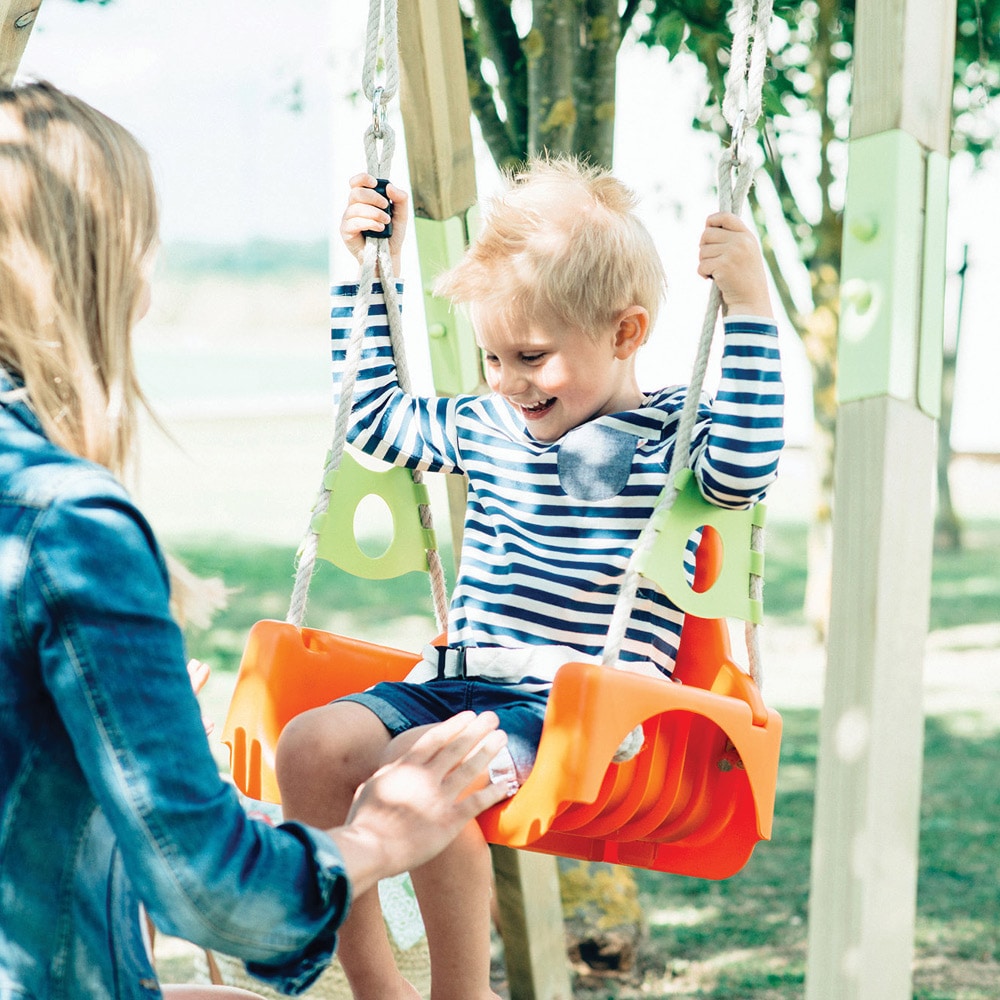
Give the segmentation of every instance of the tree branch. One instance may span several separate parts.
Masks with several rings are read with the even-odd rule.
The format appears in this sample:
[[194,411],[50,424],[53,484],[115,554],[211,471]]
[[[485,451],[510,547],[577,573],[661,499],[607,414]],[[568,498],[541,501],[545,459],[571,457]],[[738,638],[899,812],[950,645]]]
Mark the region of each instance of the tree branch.
[[769,236],[766,214],[757,194],[756,187],[752,185],[748,195],[752,213],[761,241],[762,252],[777,292],[782,308],[800,337],[805,329],[804,318],[798,310],[789,284],[778,260],[773,243]]
[[485,142],[495,163],[501,168],[524,160],[526,153],[526,147],[517,143],[516,136],[508,124],[501,120],[493,95],[492,89],[483,76],[481,55],[475,44],[475,30],[470,19],[462,12],[463,46],[471,108],[478,122]]
[[642,4],[642,0],[627,0],[625,8],[621,15],[620,20],[621,28],[620,35],[623,39],[632,24],[632,23]]
[[534,0],[531,30],[524,44],[528,70],[528,100],[531,111],[528,132],[529,153],[571,154],[574,150],[574,133],[578,117],[573,84],[579,46],[579,26],[576,7],[556,0]]
[[524,153],[518,158],[523,159],[527,151],[528,116],[529,118],[526,60],[511,13],[509,0],[475,0],[475,11],[479,40],[484,55],[494,63],[498,74],[498,92],[507,113],[507,127],[512,145]]

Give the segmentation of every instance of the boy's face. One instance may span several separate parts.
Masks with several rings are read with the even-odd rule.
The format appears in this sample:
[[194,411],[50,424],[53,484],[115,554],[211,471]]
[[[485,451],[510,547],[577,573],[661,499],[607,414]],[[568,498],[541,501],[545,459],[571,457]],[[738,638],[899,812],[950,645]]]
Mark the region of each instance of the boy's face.
[[479,323],[477,334],[483,354],[486,379],[492,391],[500,395],[522,417],[533,437],[541,441],[555,441],[582,423],[599,416],[635,408],[643,401],[634,376],[634,352],[645,337],[645,321],[641,325],[634,345],[627,331],[623,334],[621,321],[617,320],[596,335],[554,324],[546,325],[527,322],[512,330]]

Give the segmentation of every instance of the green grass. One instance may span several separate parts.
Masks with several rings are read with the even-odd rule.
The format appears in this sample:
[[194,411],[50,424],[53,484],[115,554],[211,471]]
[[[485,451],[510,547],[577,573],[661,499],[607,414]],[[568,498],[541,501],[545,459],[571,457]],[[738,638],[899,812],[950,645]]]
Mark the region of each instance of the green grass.
[[[817,748],[818,713],[812,710],[784,711],[785,726],[773,841],[760,845],[742,872],[723,882],[676,878],[643,871],[636,872],[650,928],[649,954],[662,960],[652,971],[653,981],[704,978],[699,987],[687,993],[646,991],[646,997],[701,997],[713,1000],[780,1000],[803,996],[811,836]],[[922,808],[914,1000],[989,1000],[996,997],[1000,973],[1000,887],[993,836],[1000,827],[1000,744],[994,728],[983,731],[950,717],[927,719]]]
[[[818,713],[813,710],[783,711],[784,732],[773,841],[759,846],[745,870],[723,883],[636,872],[649,930],[642,961],[643,985],[610,982],[598,992],[577,993],[595,1000],[644,996],[648,1000],[790,1000],[803,997],[812,823],[818,736]],[[1000,978],[1000,896],[995,839],[1000,826],[1000,719],[984,719],[972,712],[927,719],[924,763],[914,1000],[990,1000],[997,997]],[[212,630],[191,638],[198,655],[224,670],[236,669],[248,626],[261,617],[284,618],[293,581],[293,551],[284,548],[200,542],[173,546],[196,573],[221,576],[238,590]],[[313,625],[390,643],[405,619],[426,636],[434,629],[426,580],[421,574],[384,582],[358,580],[320,563],[313,584],[307,622]],[[932,590],[932,629],[1000,620],[1000,522],[967,525],[965,551],[935,555]],[[805,528],[783,523],[768,529],[768,616],[789,623],[800,622],[804,582]]]

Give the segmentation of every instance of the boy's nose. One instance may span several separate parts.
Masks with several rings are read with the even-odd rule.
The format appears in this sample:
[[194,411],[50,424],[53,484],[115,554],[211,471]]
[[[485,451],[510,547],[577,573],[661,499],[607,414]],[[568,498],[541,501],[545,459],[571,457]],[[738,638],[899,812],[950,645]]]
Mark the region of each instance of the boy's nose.
[[503,395],[511,396],[524,391],[528,384],[528,380],[521,371],[510,367],[505,367],[500,371],[498,391]]

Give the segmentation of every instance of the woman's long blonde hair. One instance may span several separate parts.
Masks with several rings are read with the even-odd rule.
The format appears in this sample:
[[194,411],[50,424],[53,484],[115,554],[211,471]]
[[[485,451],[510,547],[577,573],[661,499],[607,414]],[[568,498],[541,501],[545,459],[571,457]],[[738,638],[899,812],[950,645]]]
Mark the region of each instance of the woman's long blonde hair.
[[121,476],[131,454],[139,406],[145,402],[136,378],[130,334],[144,296],[157,237],[157,205],[149,162],[145,151],[128,131],[84,102],[45,83],[29,83],[0,91],[0,365],[23,384],[23,393],[50,439],[70,451],[99,463]]

